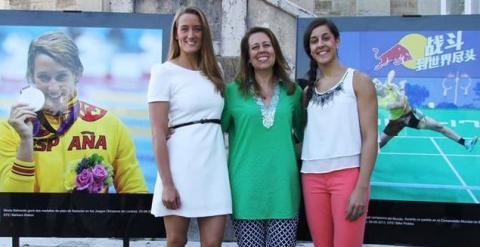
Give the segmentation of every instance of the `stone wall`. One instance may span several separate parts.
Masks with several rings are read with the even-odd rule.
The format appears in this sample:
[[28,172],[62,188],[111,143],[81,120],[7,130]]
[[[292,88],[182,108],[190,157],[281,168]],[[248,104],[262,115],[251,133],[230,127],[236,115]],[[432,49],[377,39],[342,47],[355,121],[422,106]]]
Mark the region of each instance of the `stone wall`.
[[[289,0],[183,0],[179,1],[169,0],[0,0],[0,8],[4,9],[27,10],[75,10],[104,12],[173,13],[182,6],[196,6],[205,11],[211,26],[215,51],[219,57],[225,72],[226,79],[230,80],[234,76],[236,60],[239,54],[239,43],[242,36],[249,27],[256,26],[266,26],[273,30],[282,45],[282,50],[293,70],[295,61],[296,17],[301,16],[379,16],[402,15],[432,15],[441,14],[441,0]],[[464,14],[466,0],[448,0],[444,7],[445,14]],[[470,1],[471,13],[476,14],[480,13],[480,7],[478,1]]]

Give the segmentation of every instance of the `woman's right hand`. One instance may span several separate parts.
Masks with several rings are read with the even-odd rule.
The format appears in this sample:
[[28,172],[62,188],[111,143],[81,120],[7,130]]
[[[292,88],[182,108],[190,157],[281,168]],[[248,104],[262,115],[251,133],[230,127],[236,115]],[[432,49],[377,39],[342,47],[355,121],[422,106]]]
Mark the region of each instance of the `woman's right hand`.
[[181,203],[179,194],[174,185],[166,185],[168,186],[164,186],[162,196],[162,202],[164,206],[168,209],[175,210],[180,208],[181,207]]
[[13,105],[12,105],[8,122],[16,131],[22,139],[33,138],[33,128],[32,119],[35,119],[37,116],[33,108],[24,103],[18,103]]

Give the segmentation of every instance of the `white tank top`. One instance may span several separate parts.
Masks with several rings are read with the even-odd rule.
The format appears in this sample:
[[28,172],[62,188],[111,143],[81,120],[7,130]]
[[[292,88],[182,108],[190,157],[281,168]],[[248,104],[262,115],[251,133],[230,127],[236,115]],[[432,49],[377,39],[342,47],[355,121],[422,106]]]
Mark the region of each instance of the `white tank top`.
[[323,93],[319,93],[316,88],[308,105],[307,110],[308,118],[305,133],[302,151],[302,157],[303,162],[301,172],[306,173],[324,173],[359,166],[359,159],[361,148],[361,136],[357,104],[357,99],[353,87],[353,79],[354,69],[348,68],[341,80],[335,86]]

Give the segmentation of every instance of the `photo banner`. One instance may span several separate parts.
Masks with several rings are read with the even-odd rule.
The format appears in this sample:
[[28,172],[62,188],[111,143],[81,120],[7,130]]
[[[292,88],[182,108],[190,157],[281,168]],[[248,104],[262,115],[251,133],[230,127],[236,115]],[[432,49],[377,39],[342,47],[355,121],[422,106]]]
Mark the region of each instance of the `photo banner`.
[[[140,14],[38,11],[0,11],[0,198],[0,236],[9,236],[156,237],[164,235],[163,224],[149,213],[157,170],[153,154],[146,96],[151,66],[166,60],[171,26],[173,15],[161,14]],[[39,99],[32,96],[19,96],[29,90],[43,93],[43,106],[32,123],[33,139],[33,163],[19,160],[20,140],[19,131],[7,123],[17,103],[31,104]]]
[[[480,178],[477,174],[480,170],[480,145],[474,145],[475,137],[480,135],[480,26],[476,25],[480,19],[478,15],[459,16],[354,17],[341,17],[331,18],[340,29],[340,42],[338,56],[343,64],[365,73],[371,77],[376,86],[379,105],[378,125],[380,138],[387,133],[391,138],[380,150],[371,180],[371,200],[364,243],[439,246],[475,246],[475,232],[480,231]],[[299,18],[297,24],[297,50],[296,79],[305,79],[309,64],[309,59],[303,48],[303,33],[314,18]],[[402,120],[409,124],[402,129],[393,128]],[[394,102],[401,102],[401,107],[394,108]]]

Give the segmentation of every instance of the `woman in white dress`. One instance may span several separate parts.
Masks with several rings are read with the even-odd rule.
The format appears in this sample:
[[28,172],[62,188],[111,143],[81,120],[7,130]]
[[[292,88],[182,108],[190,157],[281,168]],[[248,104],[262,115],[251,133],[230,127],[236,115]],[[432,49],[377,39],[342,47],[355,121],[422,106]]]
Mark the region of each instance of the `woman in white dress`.
[[[224,142],[219,120],[223,109],[223,98],[224,84],[219,66],[214,55],[210,30],[204,14],[197,8],[189,7],[178,11],[172,24],[169,57],[167,62],[153,66],[148,92],[149,112],[152,129],[154,152],[159,173],[158,173],[153,197],[151,213],[157,217],[163,217],[168,246],[184,246],[187,242],[187,234],[190,218],[197,218],[200,230],[201,246],[221,246],[227,214],[231,214],[231,198]],[[174,128],[176,133],[167,140],[168,128]]]

